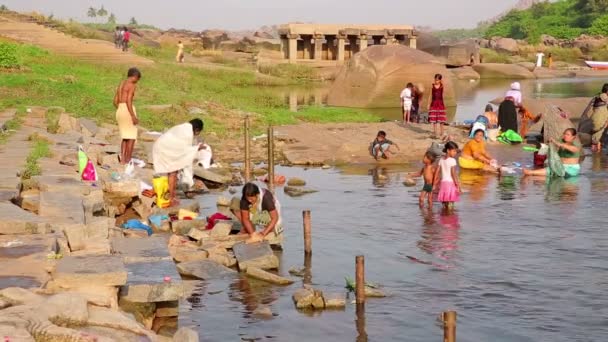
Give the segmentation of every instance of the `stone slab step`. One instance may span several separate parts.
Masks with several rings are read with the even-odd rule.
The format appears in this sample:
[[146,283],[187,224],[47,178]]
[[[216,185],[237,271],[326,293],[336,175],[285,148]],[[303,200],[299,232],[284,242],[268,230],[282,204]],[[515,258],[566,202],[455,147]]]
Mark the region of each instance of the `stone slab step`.
[[125,265],[128,272],[128,277],[126,285],[122,286],[119,293],[120,298],[137,303],[148,303],[172,301],[179,300],[184,294],[184,285],[176,269],[174,262],[169,260],[162,261],[133,263]]
[[122,258],[125,263],[151,262],[158,261],[172,261],[172,258],[169,253],[168,248],[168,242],[166,238],[153,236],[151,237],[138,239],[118,238],[111,239],[111,253]]
[[9,202],[0,202],[0,235],[23,234],[43,234],[51,231],[51,226],[44,220],[38,216],[24,210]]
[[57,262],[57,266],[53,275],[53,280],[56,285],[66,288],[75,288],[93,284],[99,286],[121,286],[127,284],[127,272],[121,259],[119,256],[105,255],[95,255],[93,256],[65,256]]
[[274,254],[268,242],[263,240],[262,242],[247,244],[249,243],[243,243],[235,244],[232,248],[238,263],[239,269],[244,272],[249,267],[255,267],[263,270],[270,269],[278,269],[279,265],[279,260]]

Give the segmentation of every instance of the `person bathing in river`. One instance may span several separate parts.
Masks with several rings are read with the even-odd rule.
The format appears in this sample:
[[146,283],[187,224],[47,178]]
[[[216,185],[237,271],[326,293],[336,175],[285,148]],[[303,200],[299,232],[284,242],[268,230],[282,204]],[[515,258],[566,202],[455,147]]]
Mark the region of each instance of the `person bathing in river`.
[[[561,141],[558,142],[551,138],[548,142],[559,148],[557,153],[563,165],[565,173],[564,178],[579,176],[580,172],[580,167],[581,145],[577,138],[577,131],[573,128],[569,128],[564,131]],[[524,169],[523,172],[525,176],[551,176],[551,167],[534,170]]]
[[524,107],[523,106],[519,108],[520,122],[520,129],[519,134],[524,140],[527,134],[530,125],[530,121],[532,124],[536,123],[542,118],[542,114],[535,115],[533,114],[528,110]]
[[464,147],[458,161],[459,166],[463,169],[481,170],[491,172],[498,172],[497,163],[486,150],[485,145],[485,132],[479,128],[478,130],[474,131],[474,136]]
[[498,117],[491,104],[485,106],[485,111],[483,115],[487,118],[488,123],[486,127],[486,133],[488,140],[493,142],[497,140],[498,134]]
[[399,146],[386,138],[386,131],[379,131],[375,140],[370,144],[371,154],[377,161],[379,157],[386,159],[390,159],[392,152],[390,147],[394,146],[399,150],[400,150]]
[[[281,234],[282,230],[282,222],[280,210],[280,204],[276,198],[269,190],[261,189],[253,183],[246,183],[242,190],[242,197],[237,201],[233,200],[231,206],[231,210],[236,217],[240,222],[242,226],[240,234],[249,234],[250,238],[247,242],[257,242]],[[256,231],[256,226],[264,226],[261,232]]]
[[514,131],[514,132],[518,132],[518,126],[517,111],[520,106],[521,108],[522,101],[521,86],[519,82],[513,82],[511,85],[510,90],[505,93],[505,98],[499,107],[498,116],[498,124],[500,127],[501,132],[505,132],[510,129]]
[[133,102],[138,81],[141,79],[141,72],[136,68],[129,68],[126,80],[122,81],[116,91],[113,103],[116,109],[116,117],[122,142],[121,143],[121,152],[119,158],[120,163],[124,165],[129,163],[132,157],[135,142],[138,134],[138,130],[136,126],[139,122]]
[[406,88],[403,89],[400,95],[402,112],[403,114],[403,123],[404,125],[410,122],[410,117],[412,108],[413,100],[413,83],[407,83]]
[[152,153],[154,170],[156,174],[168,174],[168,178],[170,199],[171,207],[179,204],[176,193],[178,171],[184,170],[184,177],[181,181],[190,186],[193,186],[192,171],[193,164],[199,151],[207,148],[206,144],[194,144],[194,138],[199,135],[203,131],[204,125],[203,121],[199,119],[194,119],[189,122],[175,126],[170,129],[159,137],[153,145]]
[[445,156],[440,159],[438,168],[436,168],[434,179],[434,185],[435,187],[440,184],[438,196],[438,200],[443,204],[444,209],[452,209],[455,202],[459,201],[459,196],[461,192],[456,169],[457,164],[455,158],[458,152],[458,145],[452,141],[448,141],[445,145],[444,150]]
[[421,208],[424,206],[424,202],[427,201],[429,208],[432,208],[433,202],[433,191],[434,179],[436,171],[436,166],[434,165],[435,157],[432,153],[427,151],[423,158],[424,167],[418,172],[409,174],[409,176],[414,177],[423,177],[424,184],[419,196],[419,204]]

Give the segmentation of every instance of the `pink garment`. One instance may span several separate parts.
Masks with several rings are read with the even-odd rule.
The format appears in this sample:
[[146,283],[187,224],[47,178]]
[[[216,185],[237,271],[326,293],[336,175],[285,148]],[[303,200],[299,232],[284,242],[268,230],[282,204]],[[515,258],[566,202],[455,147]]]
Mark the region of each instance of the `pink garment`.
[[459,201],[459,193],[455,183],[451,180],[445,180],[440,183],[440,189],[438,195],[438,201],[443,202],[455,202]]

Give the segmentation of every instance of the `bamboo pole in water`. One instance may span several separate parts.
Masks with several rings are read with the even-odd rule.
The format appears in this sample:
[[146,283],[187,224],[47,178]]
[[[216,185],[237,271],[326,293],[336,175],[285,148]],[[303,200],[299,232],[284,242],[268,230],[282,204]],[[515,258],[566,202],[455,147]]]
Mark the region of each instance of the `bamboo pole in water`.
[[365,291],[364,260],[364,256],[360,255],[356,257],[356,292],[355,290],[356,298],[356,303],[359,304],[365,303]]
[[443,318],[444,328],[444,342],[456,342],[456,321],[457,313],[454,311],[447,311],[442,314]]
[[304,211],[303,212],[303,228],[304,244],[304,248],[305,254],[311,254],[312,252],[311,230],[311,214],[310,210],[306,210]]
[[249,115],[247,115],[244,120],[244,147],[245,151],[244,170],[244,176],[245,182],[251,182],[251,172],[250,149],[250,122]]
[[268,138],[268,189],[274,193],[274,136],[273,127],[269,125],[267,134]]

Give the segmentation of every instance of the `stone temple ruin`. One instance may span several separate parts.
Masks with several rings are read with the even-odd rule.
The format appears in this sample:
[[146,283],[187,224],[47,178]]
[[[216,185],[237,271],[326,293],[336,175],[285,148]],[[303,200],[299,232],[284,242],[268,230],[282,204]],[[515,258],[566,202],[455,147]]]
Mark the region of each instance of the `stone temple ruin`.
[[416,48],[417,34],[413,26],[403,25],[347,25],[287,24],[280,27],[279,32],[281,43],[281,50],[285,59],[293,63],[306,60],[318,61],[336,61],[340,63],[350,58],[355,54],[371,45],[393,45],[398,44]]

